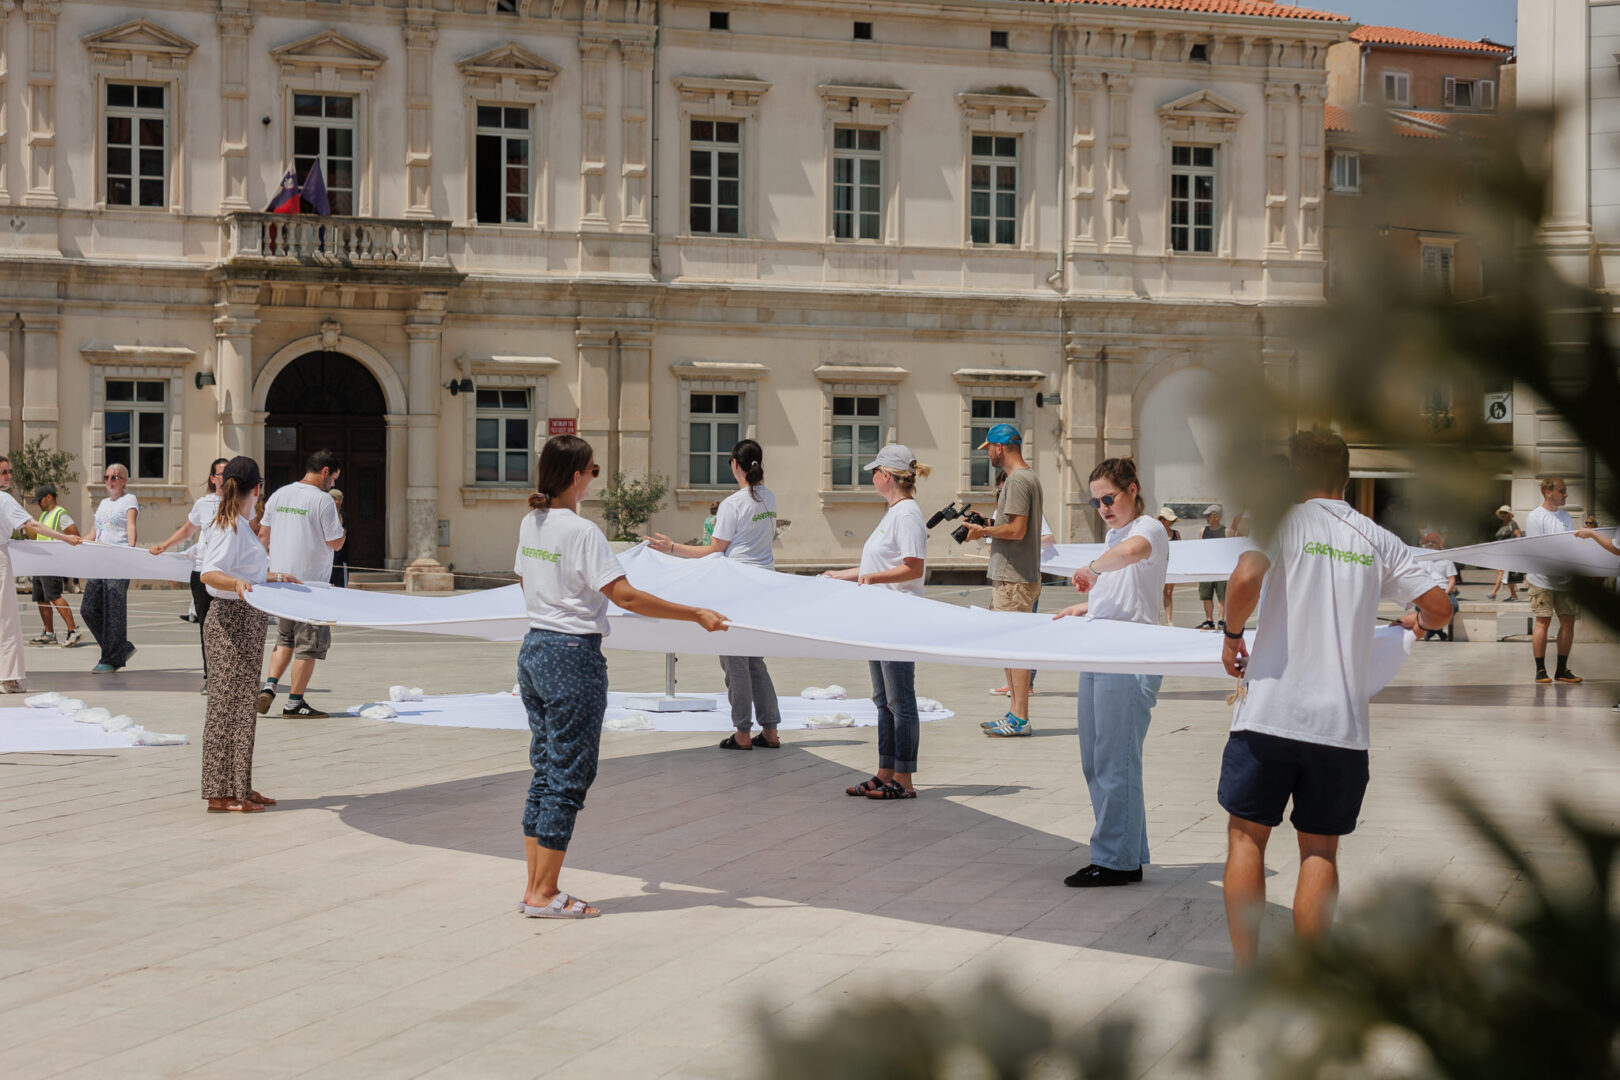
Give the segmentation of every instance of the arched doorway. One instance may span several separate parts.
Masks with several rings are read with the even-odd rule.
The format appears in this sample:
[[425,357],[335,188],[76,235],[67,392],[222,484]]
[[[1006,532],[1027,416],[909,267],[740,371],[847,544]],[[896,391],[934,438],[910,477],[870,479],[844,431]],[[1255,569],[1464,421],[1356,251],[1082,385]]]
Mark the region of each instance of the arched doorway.
[[288,364],[276,375],[266,398],[265,475],[268,492],[301,478],[307,457],[317,449],[331,449],[343,464],[338,486],[343,491],[348,540],[346,555],[352,567],[380,567],[384,566],[386,530],[386,401],[381,385],[364,365],[342,353],[319,351],[307,353]]

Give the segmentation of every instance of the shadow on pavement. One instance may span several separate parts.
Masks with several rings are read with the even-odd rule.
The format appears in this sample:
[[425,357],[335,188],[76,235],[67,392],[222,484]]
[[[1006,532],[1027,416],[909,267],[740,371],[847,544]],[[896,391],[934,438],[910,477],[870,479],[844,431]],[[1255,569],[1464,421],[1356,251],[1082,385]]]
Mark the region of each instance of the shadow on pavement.
[[[1079,891],[1063,886],[1062,877],[1089,862],[1087,844],[997,816],[974,804],[1027,789],[1016,785],[920,785],[919,799],[887,802],[845,796],[844,789],[867,776],[811,752],[836,742],[791,743],[780,751],[727,754],[703,747],[604,759],[569,850],[568,867],[643,880],[639,893],[591,897],[612,913],[714,907],[756,908],[785,902],[1131,954],[1225,967],[1220,863],[1149,867],[1143,885]],[[531,772],[523,770],[373,794],[283,801],[276,812],[326,808],[355,829],[396,841],[522,861],[520,818]]]

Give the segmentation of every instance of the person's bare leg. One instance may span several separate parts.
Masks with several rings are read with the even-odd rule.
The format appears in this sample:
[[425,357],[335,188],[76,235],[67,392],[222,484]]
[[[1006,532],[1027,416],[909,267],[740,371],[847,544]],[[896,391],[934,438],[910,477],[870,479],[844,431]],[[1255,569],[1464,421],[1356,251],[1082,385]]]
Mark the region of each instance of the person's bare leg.
[[1206,623],[1214,621],[1213,599],[1206,599],[1202,601]]
[[289,689],[291,695],[302,695],[310,682],[316,662],[312,659],[297,659],[292,662]]
[[1538,617],[1534,619],[1532,634],[1532,650],[1534,659],[1544,662],[1551,617]]
[[1164,587],[1163,599],[1164,621],[1166,625],[1173,625],[1173,586],[1166,586]]
[[[43,625],[43,631],[47,634],[54,634],[54,627],[52,611],[52,605],[48,603],[41,603],[37,605]],[[71,632],[71,620],[69,623],[69,632]]]
[[1322,940],[1331,927],[1339,889],[1339,881],[1336,863],[1338,837],[1299,832],[1300,866],[1294,901],[1294,925],[1296,936],[1309,940]]
[[[566,852],[540,846],[534,837],[525,837],[528,877],[524,900],[529,906],[542,907],[550,903],[560,892],[559,878]],[[596,907],[587,905],[587,911],[596,912]]]
[[889,769],[890,775],[888,778],[897,783],[908,791],[914,791],[911,773],[900,773]]
[[1010,691],[1010,711],[1021,720],[1029,721],[1029,702],[1031,690],[1032,671],[1027,669],[1007,669],[1008,684]]
[[1495,600],[1506,576],[1506,571],[1497,571],[1495,583],[1489,593],[1489,598]]
[[268,678],[279,681],[286,671],[293,658],[293,649],[289,647],[277,646],[272,652],[268,672]]
[[1230,815],[1228,827],[1228,852],[1222,883],[1230,937],[1233,945],[1235,969],[1242,971],[1251,966],[1257,957],[1261,922],[1265,906],[1264,854],[1271,828]]
[[[1576,619],[1571,616],[1559,616],[1559,627],[1556,639],[1556,647],[1557,655],[1561,661],[1567,660],[1572,648]],[[1543,640],[1543,656],[1546,644]]]
[[[77,630],[70,607],[64,598],[59,597],[53,603],[61,613],[66,631],[69,635]],[[52,626],[47,616],[46,621],[46,629],[50,630]]]

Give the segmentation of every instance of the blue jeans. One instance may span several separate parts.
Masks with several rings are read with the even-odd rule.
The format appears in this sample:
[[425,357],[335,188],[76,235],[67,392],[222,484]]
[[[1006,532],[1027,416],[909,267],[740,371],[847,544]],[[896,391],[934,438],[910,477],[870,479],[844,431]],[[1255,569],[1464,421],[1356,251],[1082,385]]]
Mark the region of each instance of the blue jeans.
[[1134,870],[1150,862],[1146,829],[1142,761],[1142,748],[1163,676],[1087,673],[1081,674],[1078,689],[1078,729],[1083,769],[1094,811],[1095,825],[1090,844],[1091,862],[1096,865],[1117,870]]
[[607,702],[607,667],[601,651],[601,635],[574,635],[531,629],[523,640],[518,659],[518,684],[532,733],[530,759],[534,772],[522,818],[523,833],[550,850],[566,851],[576,819],[597,771],[601,733]]
[[916,771],[920,730],[920,724],[914,688],[915,663],[909,662],[873,662],[869,663],[873,687],[872,699],[877,709],[879,768],[909,774]]

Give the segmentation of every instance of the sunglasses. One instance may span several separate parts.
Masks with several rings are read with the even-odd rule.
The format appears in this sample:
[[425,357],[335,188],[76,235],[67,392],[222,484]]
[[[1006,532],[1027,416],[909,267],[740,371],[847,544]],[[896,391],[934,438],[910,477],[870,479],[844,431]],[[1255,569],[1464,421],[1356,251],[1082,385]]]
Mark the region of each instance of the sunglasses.
[[591,476],[594,478],[599,478],[601,470],[600,464],[596,463],[592,463],[589,471]]
[[1092,498],[1088,501],[1094,510],[1100,507],[1112,507],[1119,495],[1106,495],[1099,498]]

